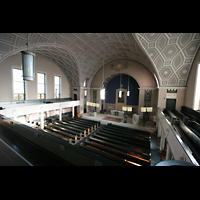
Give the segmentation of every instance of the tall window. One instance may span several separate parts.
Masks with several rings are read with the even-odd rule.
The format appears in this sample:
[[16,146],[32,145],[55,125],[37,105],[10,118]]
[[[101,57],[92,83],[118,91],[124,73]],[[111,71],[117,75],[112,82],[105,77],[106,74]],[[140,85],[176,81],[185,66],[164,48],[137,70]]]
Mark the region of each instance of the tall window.
[[25,81],[23,79],[22,71],[21,69],[13,68],[13,88],[14,96],[14,100],[25,100]]
[[194,106],[194,110],[199,110],[200,108],[200,63],[197,68],[196,79],[195,91]]
[[54,76],[54,83],[55,87],[54,85],[55,91],[55,98],[60,98],[61,96],[61,77],[59,76]]
[[37,73],[37,77],[38,89],[38,99],[46,99],[46,75],[43,73]]

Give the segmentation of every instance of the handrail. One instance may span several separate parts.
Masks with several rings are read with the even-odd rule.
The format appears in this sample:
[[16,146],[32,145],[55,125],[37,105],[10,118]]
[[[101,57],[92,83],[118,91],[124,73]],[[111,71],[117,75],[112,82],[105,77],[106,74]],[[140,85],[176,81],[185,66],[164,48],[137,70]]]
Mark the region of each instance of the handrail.
[[159,119],[159,123],[160,123],[162,127],[162,131],[165,133],[160,136],[166,138],[169,146],[170,146],[171,151],[175,159],[176,160],[180,160],[184,157],[187,162],[191,162],[194,164],[199,166],[199,164],[194,157],[188,145],[182,140],[180,135],[179,135],[178,131],[176,131],[164,114],[160,108],[158,108],[157,114]]

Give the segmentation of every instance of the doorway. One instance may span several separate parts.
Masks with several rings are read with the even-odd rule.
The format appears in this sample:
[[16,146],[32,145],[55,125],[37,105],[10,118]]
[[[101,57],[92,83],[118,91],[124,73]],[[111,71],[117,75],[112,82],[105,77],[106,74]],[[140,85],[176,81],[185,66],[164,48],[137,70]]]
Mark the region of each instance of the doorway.
[[171,111],[175,110],[176,108],[176,99],[167,99],[166,102],[166,109],[170,110]]

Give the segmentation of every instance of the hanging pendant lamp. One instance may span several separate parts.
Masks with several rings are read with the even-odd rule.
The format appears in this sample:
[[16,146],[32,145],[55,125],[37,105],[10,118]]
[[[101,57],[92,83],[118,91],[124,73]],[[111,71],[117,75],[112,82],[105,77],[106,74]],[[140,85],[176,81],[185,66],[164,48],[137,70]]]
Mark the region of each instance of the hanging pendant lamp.
[[[105,100],[105,89],[103,83],[102,85],[100,93],[100,96],[101,100]],[[102,84],[104,80],[104,66],[105,52],[105,47],[104,45],[103,59],[103,69],[102,80]],[[105,32],[104,34],[104,41],[105,39]]]
[[128,85],[127,96],[130,96],[129,84],[129,80],[130,76],[128,76]]
[[[119,96],[117,97],[122,98],[122,85],[123,87],[122,82],[122,73],[120,73],[120,90],[118,94]],[[122,68],[122,59],[121,61],[121,70]]]
[[34,65],[35,54],[34,54],[30,52],[28,52],[28,36],[27,38],[27,44],[26,42],[27,47],[27,51],[20,51],[22,55],[22,66],[23,76],[23,80],[30,81],[34,81],[35,76],[35,72]]

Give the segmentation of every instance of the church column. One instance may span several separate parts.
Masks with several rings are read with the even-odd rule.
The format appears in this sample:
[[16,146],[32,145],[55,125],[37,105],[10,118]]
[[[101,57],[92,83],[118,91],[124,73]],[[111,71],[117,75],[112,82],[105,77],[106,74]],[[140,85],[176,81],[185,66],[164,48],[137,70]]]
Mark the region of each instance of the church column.
[[81,87],[79,89],[80,94],[79,92],[80,96],[79,95],[80,98],[80,114],[84,113],[84,89],[85,88]]
[[171,160],[172,155],[171,150],[169,145],[167,143],[167,149],[166,156],[166,160]]
[[72,118],[74,118],[74,106],[72,106]]
[[157,137],[161,137],[161,122],[159,122],[158,126],[158,130]]
[[41,111],[41,115],[40,128],[43,129],[44,129],[44,115],[43,111]]
[[62,108],[60,108],[59,113],[59,120],[62,121]]
[[160,146],[160,150],[163,151],[164,151],[165,145],[165,134],[162,128],[161,135]]

